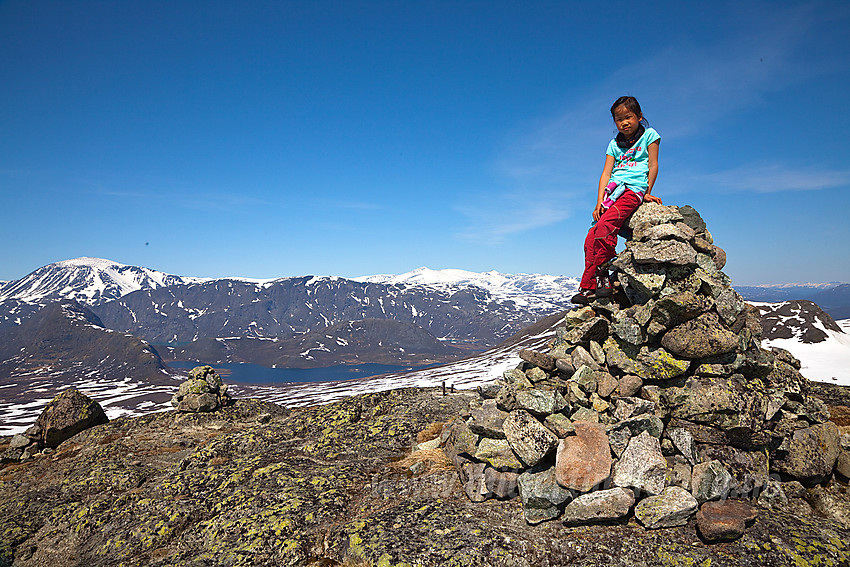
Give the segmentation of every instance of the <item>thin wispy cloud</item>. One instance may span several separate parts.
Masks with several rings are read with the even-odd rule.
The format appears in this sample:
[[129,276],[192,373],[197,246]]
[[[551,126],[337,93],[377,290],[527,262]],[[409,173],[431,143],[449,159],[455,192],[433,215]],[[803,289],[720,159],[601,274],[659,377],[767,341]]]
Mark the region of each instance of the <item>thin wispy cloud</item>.
[[567,219],[573,212],[573,207],[563,201],[561,194],[537,192],[533,194],[527,192],[504,194],[484,198],[473,204],[456,205],[453,209],[463,215],[467,220],[467,226],[456,234],[459,239],[496,245],[503,243],[509,236],[550,225]]
[[850,170],[826,170],[815,166],[792,168],[784,164],[757,164],[743,166],[715,173],[693,175],[684,185],[691,187],[711,187],[714,191],[770,193],[786,191],[808,191],[847,187],[850,183]]
[[[595,198],[596,184],[604,162],[603,150],[615,131],[608,114],[609,105],[619,94],[633,94],[639,98],[652,124],[659,125],[663,138],[679,138],[680,145],[731,119],[740,111],[766,103],[770,95],[834,70],[834,62],[824,58],[812,64],[802,48],[817,39],[819,24],[836,15],[817,4],[759,11],[757,25],[740,27],[747,31],[714,41],[702,36],[691,44],[677,45],[613,71],[610,75],[568,102],[566,111],[529,125],[503,151],[494,162],[495,176],[504,190],[488,195],[469,195],[454,208],[466,217],[467,225],[458,234],[465,239],[502,240],[508,236],[560,222],[576,213],[588,215]],[[690,174],[715,183],[725,183],[728,190],[771,191],[804,190],[838,186],[845,171],[819,171],[813,166],[804,165],[794,170],[777,166],[743,167],[716,174]],[[743,174],[735,181],[735,172]]]

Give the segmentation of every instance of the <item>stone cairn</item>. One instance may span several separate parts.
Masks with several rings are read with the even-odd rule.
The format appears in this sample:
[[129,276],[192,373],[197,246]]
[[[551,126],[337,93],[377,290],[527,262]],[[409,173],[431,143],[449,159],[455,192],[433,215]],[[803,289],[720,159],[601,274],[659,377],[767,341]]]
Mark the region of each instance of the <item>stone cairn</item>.
[[615,295],[569,311],[546,352],[520,351],[523,362],[494,383],[479,388],[480,400],[472,404],[468,413],[445,427],[441,439],[445,452],[453,460],[466,493],[473,502],[520,497],[526,522],[534,524],[560,517],[567,526],[623,520],[633,515],[647,529],[684,525],[695,515],[700,534],[709,541],[735,539],[758,514],[749,501],[782,493],[782,482],[814,483],[830,478],[840,454],[839,433],[824,404],[807,393],[799,362],[785,349],[761,349],[761,325],[757,308],[745,303],[722,270],[726,253],[714,244],[702,218],[693,208],[643,204],[629,221],[634,236],[612,263]]
[[178,390],[171,399],[171,404],[177,411],[189,413],[212,412],[230,403],[230,398],[227,392],[229,386],[224,384],[221,378],[210,365],[196,367],[190,371],[188,379],[180,385]]

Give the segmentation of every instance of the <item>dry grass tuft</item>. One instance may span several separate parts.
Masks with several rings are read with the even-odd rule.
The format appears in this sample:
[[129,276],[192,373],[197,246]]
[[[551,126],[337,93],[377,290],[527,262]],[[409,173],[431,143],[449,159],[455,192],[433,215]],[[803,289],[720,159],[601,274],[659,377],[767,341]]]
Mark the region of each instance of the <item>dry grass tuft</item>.
[[827,406],[831,416],[830,420],[840,427],[850,426],[850,407],[844,406]]
[[390,463],[390,468],[402,472],[407,472],[415,464],[421,462],[425,464],[422,475],[430,474],[442,471],[449,471],[454,470],[454,465],[441,448],[416,451],[397,461]]
[[423,443],[438,438],[442,433],[446,423],[440,422],[433,422],[417,434],[417,443]]

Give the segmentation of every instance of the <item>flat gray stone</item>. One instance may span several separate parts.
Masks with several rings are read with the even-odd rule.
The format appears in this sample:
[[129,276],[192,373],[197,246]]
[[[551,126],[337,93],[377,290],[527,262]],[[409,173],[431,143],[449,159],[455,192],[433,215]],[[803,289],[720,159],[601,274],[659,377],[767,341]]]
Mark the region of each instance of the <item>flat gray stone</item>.
[[688,521],[698,510],[698,501],[686,490],[676,486],[671,486],[664,489],[659,495],[647,497],[639,502],[635,508],[635,517],[645,528],[650,529],[666,528],[685,525]]
[[573,498],[573,493],[569,490],[562,487],[556,482],[554,466],[541,471],[530,470],[518,475],[518,486],[523,508],[523,514],[528,524],[536,524],[540,522],[557,518],[561,513],[561,506]]
[[698,464],[693,467],[691,485],[691,492],[695,499],[701,504],[708,501],[723,499],[728,495],[731,487],[732,478],[730,474],[720,461],[714,460],[707,462]]
[[619,487],[606,490],[602,490],[580,495],[569,503],[564,510],[563,521],[566,525],[578,525],[615,520],[627,516],[635,502],[634,492]]
[[521,462],[527,467],[534,466],[558,446],[559,438],[525,410],[519,409],[510,413],[504,423],[504,431],[509,445]]
[[614,486],[637,489],[652,495],[657,495],[665,488],[667,475],[667,463],[661,451],[659,439],[645,431],[631,438],[619,461],[614,465],[612,479]]

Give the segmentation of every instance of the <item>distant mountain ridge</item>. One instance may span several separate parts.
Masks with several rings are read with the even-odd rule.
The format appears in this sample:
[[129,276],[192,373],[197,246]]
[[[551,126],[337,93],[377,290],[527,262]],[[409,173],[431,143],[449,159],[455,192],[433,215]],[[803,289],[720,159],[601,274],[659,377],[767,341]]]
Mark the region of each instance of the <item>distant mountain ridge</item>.
[[423,268],[397,276],[369,276],[353,279],[330,276],[308,276],[261,280],[238,278],[209,279],[178,276],[101,259],[81,258],[50,264],[0,288],[0,325],[19,324],[45,303],[57,299],[73,299],[89,305],[109,328],[129,332],[155,343],[186,342],[208,337],[288,338],[347,321],[366,319],[389,319],[418,325],[442,340],[472,344],[482,348],[493,345],[544,316],[571,306],[569,300],[579,284],[575,278],[534,274],[477,273],[460,270],[431,270]]
[[205,282],[206,278],[181,277],[141,267],[124,265],[110,260],[83,257],[54,263],[41,267],[19,280],[7,282],[0,288],[0,302],[8,300],[16,300],[29,303],[42,303],[54,300],[68,299],[91,305],[115,299],[141,289],[155,289],[177,284]]

